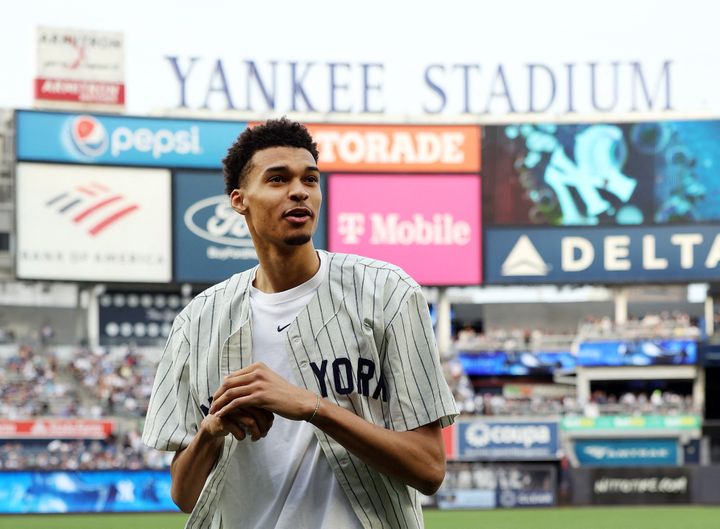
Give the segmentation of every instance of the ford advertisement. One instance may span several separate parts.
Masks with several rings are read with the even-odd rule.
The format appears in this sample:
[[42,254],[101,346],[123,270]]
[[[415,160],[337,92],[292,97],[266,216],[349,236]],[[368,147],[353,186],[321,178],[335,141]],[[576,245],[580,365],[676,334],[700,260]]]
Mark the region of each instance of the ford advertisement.
[[458,459],[487,460],[552,460],[558,458],[559,443],[558,432],[558,423],[550,421],[493,421],[478,419],[469,421],[459,421],[457,425]]
[[[228,195],[224,194],[224,182],[222,173],[218,171],[181,171],[174,174],[174,274],[176,281],[211,283],[223,280],[234,274],[253,267],[258,263],[256,254],[248,228],[243,216],[232,209]],[[313,240],[316,248],[326,249],[326,222],[323,208],[318,219],[318,225]],[[325,188],[324,179],[321,185]]]
[[16,115],[18,160],[107,165],[147,166],[152,167],[219,168],[227,150],[248,124],[241,122],[232,122],[168,119],[26,111],[18,111]]

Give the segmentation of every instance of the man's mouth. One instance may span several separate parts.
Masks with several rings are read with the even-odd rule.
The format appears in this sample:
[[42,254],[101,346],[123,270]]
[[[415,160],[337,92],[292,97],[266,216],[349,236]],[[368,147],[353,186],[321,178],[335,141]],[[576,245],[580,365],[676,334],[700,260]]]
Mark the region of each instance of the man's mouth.
[[312,218],[314,213],[308,208],[302,207],[298,207],[289,210],[284,213],[283,217],[287,219],[293,223],[303,223]]

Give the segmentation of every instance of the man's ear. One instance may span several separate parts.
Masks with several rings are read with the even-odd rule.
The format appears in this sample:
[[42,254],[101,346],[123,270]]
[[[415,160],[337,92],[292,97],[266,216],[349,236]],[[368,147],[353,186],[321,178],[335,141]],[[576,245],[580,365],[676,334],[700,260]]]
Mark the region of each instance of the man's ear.
[[237,188],[231,192],[230,197],[231,205],[235,211],[244,216],[247,213],[246,198],[244,190]]

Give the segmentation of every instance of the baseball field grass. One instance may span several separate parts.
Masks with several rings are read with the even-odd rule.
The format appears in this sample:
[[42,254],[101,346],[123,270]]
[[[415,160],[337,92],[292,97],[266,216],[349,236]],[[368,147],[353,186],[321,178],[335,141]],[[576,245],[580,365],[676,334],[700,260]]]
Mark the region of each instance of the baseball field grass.
[[[596,507],[470,511],[447,511],[425,510],[426,529],[720,529],[720,507],[679,506],[675,507]],[[182,529],[187,516],[180,514],[109,514],[103,515],[87,514],[83,515],[35,515],[13,516],[0,515],[0,528],[5,529]]]

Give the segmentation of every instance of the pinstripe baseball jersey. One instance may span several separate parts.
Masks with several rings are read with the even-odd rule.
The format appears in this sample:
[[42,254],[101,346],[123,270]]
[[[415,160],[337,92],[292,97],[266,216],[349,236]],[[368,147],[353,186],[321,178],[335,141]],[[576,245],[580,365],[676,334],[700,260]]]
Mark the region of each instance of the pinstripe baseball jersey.
[[[318,290],[288,329],[286,348],[289,363],[296,378],[303,386],[374,424],[392,430],[407,431],[439,420],[443,428],[453,422],[457,414],[455,402],[442,373],[427,305],[419,285],[395,265],[353,255],[327,253],[327,274]],[[174,451],[189,445],[210,405],[210,399],[226,375],[252,363],[249,289],[254,269],[233,276],[199,295],[177,316],[158,367],[143,434],[143,442],[158,449]],[[330,465],[364,528],[410,529],[424,527],[418,491],[369,467],[317,427],[314,432]],[[229,434],[186,525],[187,529],[223,528],[218,504],[228,464],[238,441]]]

